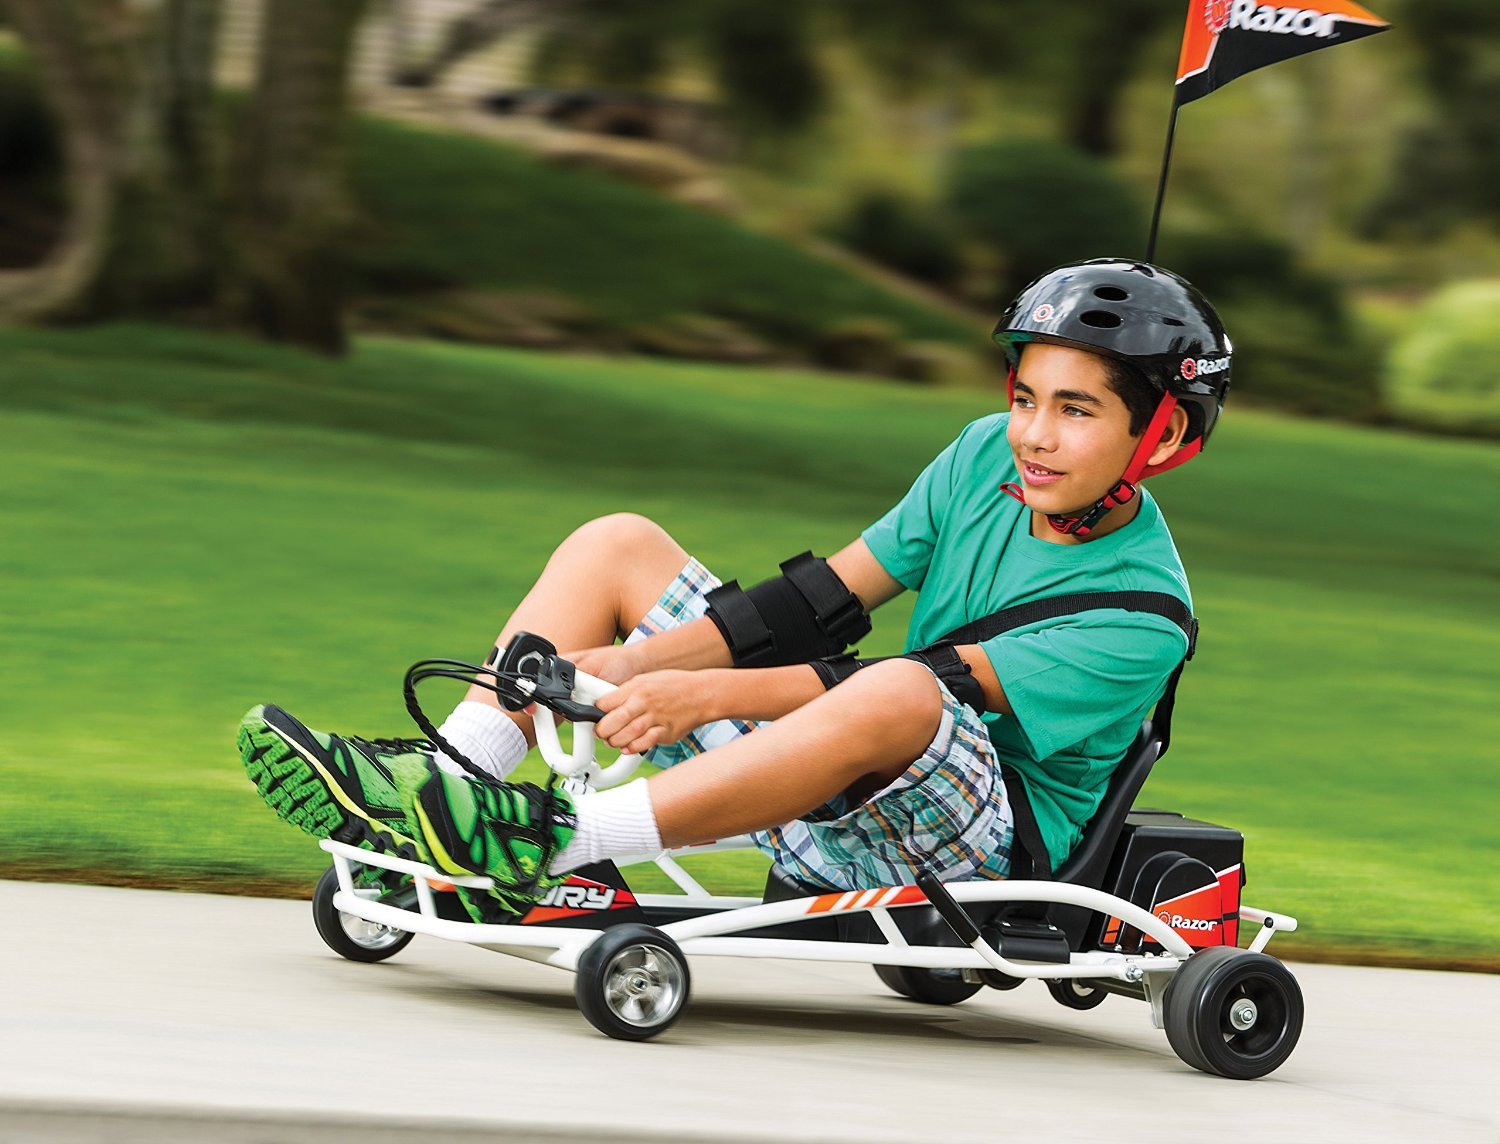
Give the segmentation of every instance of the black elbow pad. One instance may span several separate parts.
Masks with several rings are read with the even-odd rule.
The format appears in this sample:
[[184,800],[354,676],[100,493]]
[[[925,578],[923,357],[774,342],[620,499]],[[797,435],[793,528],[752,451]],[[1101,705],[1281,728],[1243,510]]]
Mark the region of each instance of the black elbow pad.
[[779,666],[806,663],[821,657],[835,656],[871,630],[869,618],[862,605],[824,559],[805,552],[781,564],[782,574],[745,591],[733,580],[708,593],[708,614],[725,638],[736,667]]

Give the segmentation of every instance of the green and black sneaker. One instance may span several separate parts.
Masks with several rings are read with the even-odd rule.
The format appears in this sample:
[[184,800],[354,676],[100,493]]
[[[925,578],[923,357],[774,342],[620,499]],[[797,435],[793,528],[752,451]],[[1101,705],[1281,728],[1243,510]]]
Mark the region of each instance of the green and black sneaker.
[[549,874],[551,859],[570,842],[577,826],[572,797],[558,785],[547,791],[535,785],[464,778],[437,771],[417,789],[409,810],[409,820],[423,858],[437,870],[454,874],[477,874],[491,877],[496,884],[495,897],[517,912],[566,877]]
[[430,743],[417,739],[366,739],[315,732],[277,706],[264,704],[249,711],[241,722],[237,742],[247,773],[260,796],[282,819],[316,838],[327,838],[368,849],[414,859],[420,857],[405,810],[415,790],[434,773]]

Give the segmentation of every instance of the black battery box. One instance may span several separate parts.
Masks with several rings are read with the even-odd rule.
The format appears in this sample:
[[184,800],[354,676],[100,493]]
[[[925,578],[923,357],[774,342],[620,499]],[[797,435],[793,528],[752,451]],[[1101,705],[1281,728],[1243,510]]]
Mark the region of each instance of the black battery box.
[[[1129,812],[1101,888],[1150,912],[1170,926],[1194,948],[1238,944],[1240,893],[1244,883],[1243,834],[1231,828],[1190,819],[1173,812],[1144,809]],[[1095,915],[1087,946],[1130,953],[1157,951],[1161,947],[1118,918]]]

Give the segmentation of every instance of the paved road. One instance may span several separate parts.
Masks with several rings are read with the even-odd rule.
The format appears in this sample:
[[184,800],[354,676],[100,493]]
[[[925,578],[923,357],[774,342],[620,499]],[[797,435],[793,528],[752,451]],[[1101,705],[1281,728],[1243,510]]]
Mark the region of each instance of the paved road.
[[630,1045],[598,1035],[574,1009],[570,974],[488,952],[420,937],[393,961],[372,967],[342,961],[322,947],[303,903],[0,881],[0,1140],[10,1144],[212,1141],[295,1144],[353,1128],[362,1144],[618,1140],[833,1142],[1056,1140],[1178,1140],[1499,1142],[1500,977],[1308,965],[1295,967],[1307,997],[1308,1022],[1299,1051],[1272,1077],[1243,1084],[1197,1074],[1175,1059],[1141,1003],[1115,997],[1088,1014],[1062,1009],[1038,986],[983,994],[955,1008],[924,1007],[889,995],[865,967],[710,958],[694,962],[694,998],[680,1023],[657,1042]]

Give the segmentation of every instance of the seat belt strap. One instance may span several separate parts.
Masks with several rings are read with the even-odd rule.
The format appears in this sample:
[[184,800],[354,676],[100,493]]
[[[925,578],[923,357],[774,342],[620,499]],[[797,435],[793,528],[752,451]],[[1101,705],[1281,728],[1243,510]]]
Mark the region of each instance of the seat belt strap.
[[[1173,672],[1153,712],[1152,725],[1163,741],[1159,759],[1168,749],[1177,686],[1185,664],[1195,653],[1199,624],[1184,601],[1168,593],[1137,591],[1071,593],[1029,601],[991,614],[953,630],[939,642],[973,645],[1022,626],[1092,610],[1119,609],[1161,615],[1181,627],[1188,641],[1188,651]],[[1011,876],[1050,880],[1052,875],[1051,861],[1020,773],[1002,764],[1001,774],[1013,814],[1014,832],[1011,853]]]
[[1011,868],[1009,878],[1017,879],[1052,880],[1052,863],[1020,774],[1011,767],[1001,765],[1000,770],[1007,798],[1012,809],[1014,834],[1011,850]]
[[941,638],[958,645],[978,643],[1018,627],[1092,610],[1117,609],[1157,614],[1172,621],[1182,629],[1188,640],[1187,659],[1193,658],[1199,625],[1184,601],[1172,594],[1144,591],[1077,593],[1041,598],[1007,608],[961,626]]

